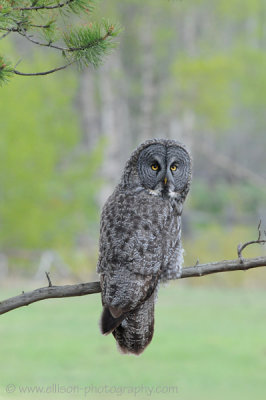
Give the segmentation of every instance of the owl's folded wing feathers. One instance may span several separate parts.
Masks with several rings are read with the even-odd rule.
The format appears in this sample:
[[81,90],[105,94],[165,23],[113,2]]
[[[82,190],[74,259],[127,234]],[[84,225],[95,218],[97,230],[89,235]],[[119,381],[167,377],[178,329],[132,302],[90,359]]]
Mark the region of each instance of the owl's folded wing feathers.
[[[101,329],[103,333],[109,333],[118,326],[128,313],[136,309],[147,299],[152,295],[158,283],[165,252],[162,234],[162,229],[166,223],[167,211],[162,205],[162,199],[148,197],[141,194],[135,196],[122,194],[118,195],[114,193],[109,199],[103,210],[101,224],[100,252],[97,269],[101,277],[102,301],[104,308],[101,320]],[[153,207],[158,203],[157,208]]]
[[101,278],[102,294],[103,310],[100,322],[100,327],[103,334],[107,334],[113,331],[126,317],[129,313],[136,309],[153,294],[158,282],[158,275],[143,276],[143,275],[131,273],[133,271],[129,271],[125,278],[125,272],[119,276],[116,277],[117,274],[107,277],[109,274],[102,274]]

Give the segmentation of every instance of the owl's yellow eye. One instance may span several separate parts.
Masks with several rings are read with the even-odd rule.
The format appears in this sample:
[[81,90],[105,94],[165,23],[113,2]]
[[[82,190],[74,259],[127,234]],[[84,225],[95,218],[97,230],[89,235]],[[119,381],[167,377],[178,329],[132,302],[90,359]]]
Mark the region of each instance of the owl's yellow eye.
[[155,163],[151,165],[152,170],[157,171],[159,169],[159,165],[156,163]]
[[170,168],[171,170],[172,171],[176,171],[177,170],[177,166],[178,165],[174,164],[173,165],[172,164]]

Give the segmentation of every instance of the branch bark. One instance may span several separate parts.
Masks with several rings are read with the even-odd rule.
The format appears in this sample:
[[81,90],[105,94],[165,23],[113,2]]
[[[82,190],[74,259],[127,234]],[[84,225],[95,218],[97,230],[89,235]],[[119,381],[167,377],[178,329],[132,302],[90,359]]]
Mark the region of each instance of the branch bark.
[[62,70],[73,64],[76,61],[72,61],[67,64],[64,65],[47,71],[34,73],[24,73],[15,69],[14,68],[13,73],[18,74],[16,75],[27,76],[42,76],[50,74],[56,72],[60,70]]
[[47,6],[43,5],[39,6],[25,7],[16,7],[12,9],[21,11],[42,10],[48,10],[62,8],[68,5],[74,1],[72,0],[68,0],[65,2],[59,3],[55,5],[51,6]]
[[[23,293],[19,295],[0,302],[0,315],[20,307],[26,306],[35,302],[51,298],[58,298],[82,296],[101,292],[100,282],[87,282],[89,283],[84,283],[72,285],[56,286],[50,286],[37,289],[31,292]],[[227,260],[203,264],[197,264],[193,267],[187,267],[183,269],[180,279],[195,277],[200,277],[206,275],[223,272],[242,270],[243,271],[254,268],[266,266],[266,257],[259,257],[246,259],[241,258],[233,260]]]

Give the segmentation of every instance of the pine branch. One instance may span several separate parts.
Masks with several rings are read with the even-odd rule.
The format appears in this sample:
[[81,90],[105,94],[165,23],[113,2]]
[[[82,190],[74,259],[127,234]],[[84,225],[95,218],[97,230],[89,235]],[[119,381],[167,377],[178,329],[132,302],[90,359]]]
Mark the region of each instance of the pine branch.
[[10,62],[9,62],[6,60],[0,55],[0,86],[8,80],[13,74],[13,69],[11,66]]
[[[96,47],[99,43],[104,41],[110,36],[113,34],[114,27],[112,25],[108,30],[105,35],[88,43],[87,45],[80,47],[74,47],[64,48],[52,45],[51,43],[47,44],[42,44],[29,38],[26,34],[24,34],[20,33],[28,39],[28,40],[33,41],[33,43],[41,45],[46,46],[60,50],[64,52],[78,52],[90,49]],[[35,73],[24,73],[15,69],[13,71],[15,74],[23,76],[42,76],[46,75],[62,70],[75,63],[80,61],[80,59],[73,59],[73,60],[66,64],[60,67],[52,69],[47,71]],[[94,61],[95,65],[98,60]],[[93,63],[92,59],[90,62]]]
[[24,37],[31,42],[40,46],[53,48],[64,52],[72,52],[85,50],[95,46],[100,42],[105,40],[110,36],[111,36],[114,29],[112,25],[108,30],[105,35],[90,42],[83,46],[79,47],[62,47],[54,45],[51,42],[47,43],[43,43],[33,39],[25,33],[21,31],[12,29],[12,31],[15,31]]
[[[68,11],[80,15],[84,13],[89,15],[94,8],[95,0],[74,0],[60,1],[45,0],[41,1],[32,1],[31,6],[27,6],[28,2],[24,2],[15,1],[0,8],[0,31],[5,31],[0,40],[4,38],[13,31],[32,43],[39,46],[50,48],[60,51],[67,62],[62,66],[45,71],[24,73],[11,66],[10,62],[4,61],[2,56],[1,58],[2,62],[0,72],[0,85],[6,82],[14,74],[22,76],[44,76],[62,70],[75,63],[81,67],[90,65],[97,66],[102,62],[103,58],[115,45],[111,39],[119,34],[120,29],[116,27],[108,22],[103,20],[99,23],[82,23],[76,24],[76,28],[70,28],[66,25],[66,21],[62,17],[61,9],[66,7]],[[45,41],[40,40],[31,34],[36,33],[44,35]],[[42,10],[47,11],[42,16],[34,12]],[[64,41],[64,46],[59,43]],[[50,22],[47,17],[52,18]]]

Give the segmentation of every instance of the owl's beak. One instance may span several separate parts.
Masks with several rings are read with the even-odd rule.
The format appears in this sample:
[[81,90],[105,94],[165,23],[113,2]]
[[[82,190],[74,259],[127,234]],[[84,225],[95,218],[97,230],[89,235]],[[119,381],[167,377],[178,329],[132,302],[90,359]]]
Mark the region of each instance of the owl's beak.
[[164,181],[165,186],[167,183],[167,178],[165,176]]

